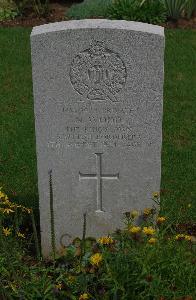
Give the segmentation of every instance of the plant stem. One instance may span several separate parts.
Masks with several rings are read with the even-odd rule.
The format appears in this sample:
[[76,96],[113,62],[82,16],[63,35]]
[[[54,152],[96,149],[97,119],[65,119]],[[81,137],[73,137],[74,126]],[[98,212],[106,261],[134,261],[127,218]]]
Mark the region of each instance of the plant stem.
[[41,257],[41,251],[40,251],[38,238],[36,226],[35,221],[33,210],[31,208],[31,216],[32,222],[33,232],[35,244],[36,251],[36,255],[39,260]]
[[52,251],[53,259],[55,262],[56,253],[55,236],[54,218],[53,199],[53,193],[52,176],[52,170],[50,170],[49,173],[49,181],[50,197],[50,209],[51,225],[51,237]]

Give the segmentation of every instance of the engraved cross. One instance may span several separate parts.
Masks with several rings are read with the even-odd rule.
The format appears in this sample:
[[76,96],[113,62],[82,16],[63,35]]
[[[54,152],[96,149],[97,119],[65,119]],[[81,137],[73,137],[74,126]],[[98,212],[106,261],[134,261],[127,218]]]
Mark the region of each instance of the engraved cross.
[[95,153],[96,157],[96,173],[94,174],[84,174],[80,172],[79,173],[79,180],[86,179],[96,179],[97,181],[97,211],[103,211],[102,200],[102,180],[105,179],[112,180],[117,179],[118,181],[119,177],[119,173],[113,174],[102,174],[102,154],[104,153]]

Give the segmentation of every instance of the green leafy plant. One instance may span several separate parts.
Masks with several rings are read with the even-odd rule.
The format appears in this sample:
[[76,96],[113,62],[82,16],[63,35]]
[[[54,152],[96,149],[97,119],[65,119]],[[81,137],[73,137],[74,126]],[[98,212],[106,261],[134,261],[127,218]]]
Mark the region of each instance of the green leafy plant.
[[136,21],[144,22],[148,23],[157,24],[163,23],[166,19],[165,7],[162,1],[156,0],[148,0],[143,1],[135,0],[114,0],[110,6],[109,5],[108,10],[109,16],[113,19],[122,19]]
[[185,7],[186,1],[187,0],[164,0],[165,8],[166,6],[167,16],[170,18],[175,20],[179,19],[182,15],[182,13]]
[[142,1],[139,7],[138,12],[138,21],[147,22],[145,23],[159,24],[165,22],[166,18],[166,13],[165,8],[161,0],[146,0],[146,1]]
[[14,7],[12,0],[0,0],[0,8],[3,9],[1,8],[6,9],[4,8],[8,9],[7,8],[11,9],[15,8]]
[[[5,194],[0,189],[0,299],[4,300],[11,299],[32,299],[59,300],[63,299],[72,300],[132,299],[136,300],[159,299],[187,299],[192,300],[195,293],[194,279],[195,271],[195,250],[191,235],[187,233],[178,233],[174,231],[170,217],[162,214],[157,215],[157,207],[160,203],[158,191],[152,194],[155,204],[153,208],[146,208],[141,212],[133,210],[124,214],[125,227],[115,232],[111,235],[101,237],[97,239],[83,236],[82,239],[75,238],[69,246],[63,246],[53,260],[44,260],[34,256],[28,249],[30,235],[16,234],[25,217],[31,216],[32,210],[21,205],[11,202]],[[140,225],[136,225],[140,221]]]
[[15,10],[7,8],[8,9],[4,8],[0,8],[0,21],[11,20],[13,20],[18,14]]
[[112,0],[104,0],[106,1],[100,0],[85,0],[85,1],[79,4],[75,4],[71,6],[71,7],[66,15],[66,17],[73,19],[82,19],[90,17],[108,17],[107,10],[108,5],[112,3]]
[[37,16],[40,17],[46,17],[48,15],[49,11],[49,0],[33,0],[33,9]]
[[185,14],[188,19],[190,19],[192,15],[196,12],[196,1],[194,0],[186,0],[185,7]]
[[25,10],[27,6],[29,1],[27,0],[13,0],[13,2],[16,8],[17,12],[19,15],[23,15]]
[[138,7],[139,7],[139,3],[138,0],[116,0],[112,2],[112,3],[108,8],[108,12],[111,18],[116,19],[120,19],[135,20],[136,18],[135,13]]
[[172,20],[177,20],[182,17],[188,17],[186,18],[190,19],[196,9],[196,1],[194,0],[164,0],[164,4],[166,8],[167,16],[169,18],[174,19]]

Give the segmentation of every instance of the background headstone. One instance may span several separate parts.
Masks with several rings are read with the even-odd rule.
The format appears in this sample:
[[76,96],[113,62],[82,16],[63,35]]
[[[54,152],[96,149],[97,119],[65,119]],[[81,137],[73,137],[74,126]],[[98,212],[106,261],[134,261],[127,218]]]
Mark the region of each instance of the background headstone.
[[160,189],[161,167],[162,117],[164,42],[164,31],[162,27],[147,24],[123,21],[95,20],[83,20],[56,23],[35,27],[31,35],[33,79],[35,106],[36,136],[38,168],[42,248],[44,256],[48,256],[51,250],[51,211],[54,216],[54,232],[57,250],[70,239],[77,236],[82,237],[84,223],[86,223],[86,236],[100,236],[108,233],[122,226],[122,213],[135,209],[141,209],[152,206],[152,193]]

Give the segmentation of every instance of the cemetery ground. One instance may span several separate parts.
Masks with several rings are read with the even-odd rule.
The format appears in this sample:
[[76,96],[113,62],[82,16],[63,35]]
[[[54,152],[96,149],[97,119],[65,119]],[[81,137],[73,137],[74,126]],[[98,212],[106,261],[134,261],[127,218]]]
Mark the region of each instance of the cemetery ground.
[[[12,0],[14,1],[5,0],[0,0],[0,27],[16,27],[14,26],[30,27],[53,22],[57,22],[65,20],[73,19],[90,18],[103,18],[104,9],[100,9],[99,0],[90,1],[86,0],[52,0],[48,1],[48,7],[44,9],[44,5],[47,1],[39,2],[38,0],[30,1]],[[187,29],[196,28],[196,14],[193,12],[191,19],[183,16],[178,16],[177,20],[169,15],[169,19],[161,25],[167,28],[180,28]],[[181,2],[177,1],[173,3],[175,4],[171,4],[171,11],[175,14],[180,10]],[[19,11],[15,9],[15,6],[11,5],[10,6],[11,2],[15,2],[18,7],[19,7]],[[111,1],[107,0],[104,3],[104,8]],[[5,12],[1,11],[1,8],[5,9],[5,7],[9,8]],[[194,1],[190,1],[190,6],[194,5]],[[36,3],[38,8],[40,9],[36,9]],[[122,17],[126,19],[126,15]],[[9,5],[5,5],[6,2]],[[10,12],[10,7],[12,8]],[[109,17],[105,16],[107,18]]]
[[[38,224],[38,202],[33,104],[30,51],[29,37],[31,29],[23,28],[0,28],[0,68],[1,96],[0,107],[1,137],[0,150],[1,156],[0,183],[2,187],[1,200],[1,220],[0,249],[0,298],[5,299],[147,299],[192,299],[196,298],[195,279],[195,217],[196,213],[195,204],[196,189],[195,178],[195,164],[196,142],[195,119],[196,110],[195,101],[196,89],[195,84],[195,58],[196,42],[194,30],[166,30],[164,105],[161,196],[161,210],[159,215],[163,218],[156,219],[154,227],[152,220],[155,216],[154,211],[149,209],[142,212],[144,223],[139,227],[133,226],[132,222],[137,213],[125,214],[125,230],[114,234],[111,238],[106,238],[96,241],[92,239],[82,240],[77,240],[70,246],[62,251],[61,256],[53,252],[53,261],[44,261],[39,258],[39,244],[34,224]],[[159,197],[155,194],[155,201],[159,201]],[[6,197],[3,191],[7,194],[11,202]],[[27,208],[32,208],[34,213]]]

